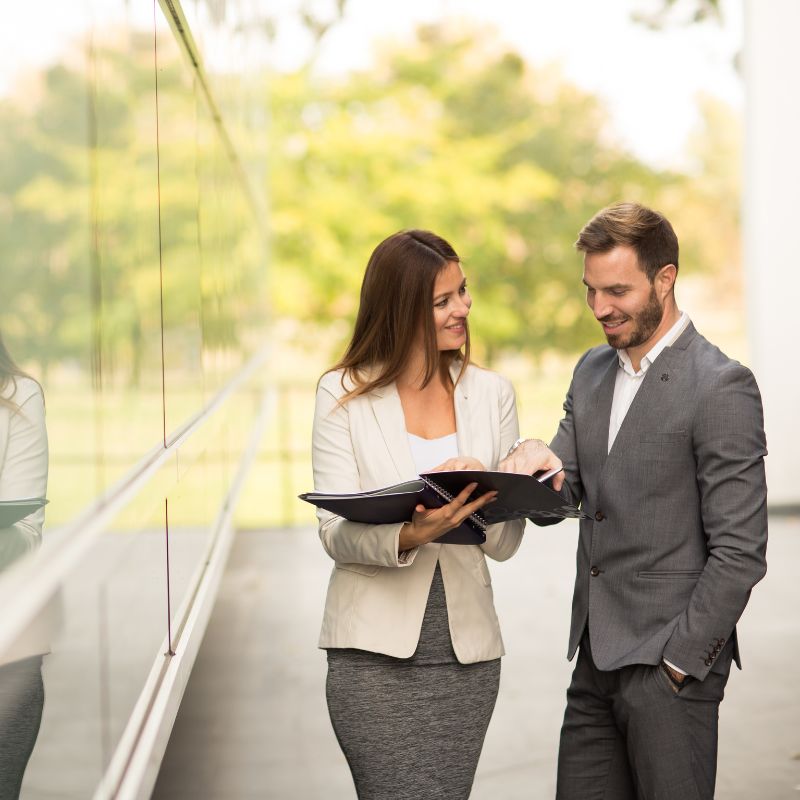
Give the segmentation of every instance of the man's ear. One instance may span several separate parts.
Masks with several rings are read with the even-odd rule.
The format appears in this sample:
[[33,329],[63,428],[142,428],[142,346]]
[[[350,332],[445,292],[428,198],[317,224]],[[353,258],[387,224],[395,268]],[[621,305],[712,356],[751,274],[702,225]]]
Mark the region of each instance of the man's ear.
[[674,286],[677,275],[677,267],[673,264],[667,264],[660,269],[656,275],[653,284],[659,297],[662,299],[667,296]]

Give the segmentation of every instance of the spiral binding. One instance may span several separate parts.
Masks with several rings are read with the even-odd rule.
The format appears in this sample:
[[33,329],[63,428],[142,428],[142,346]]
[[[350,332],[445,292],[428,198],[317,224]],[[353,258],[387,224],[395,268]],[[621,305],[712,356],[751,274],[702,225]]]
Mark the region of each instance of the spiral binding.
[[[455,496],[431,480],[422,476],[418,477],[430,488],[434,490],[440,497],[448,502],[452,502]],[[476,511],[471,513],[468,518],[484,533],[489,524],[485,518]]]

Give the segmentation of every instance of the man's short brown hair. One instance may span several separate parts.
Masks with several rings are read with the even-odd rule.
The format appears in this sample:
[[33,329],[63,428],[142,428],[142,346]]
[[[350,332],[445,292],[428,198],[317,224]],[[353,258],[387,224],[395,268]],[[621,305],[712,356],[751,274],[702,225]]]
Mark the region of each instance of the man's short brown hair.
[[606,253],[618,246],[629,246],[635,251],[639,265],[652,284],[659,270],[666,265],[673,264],[678,268],[679,245],[677,237],[669,221],[661,214],[637,203],[622,202],[610,206],[600,211],[583,227],[575,244],[576,249],[587,254]]

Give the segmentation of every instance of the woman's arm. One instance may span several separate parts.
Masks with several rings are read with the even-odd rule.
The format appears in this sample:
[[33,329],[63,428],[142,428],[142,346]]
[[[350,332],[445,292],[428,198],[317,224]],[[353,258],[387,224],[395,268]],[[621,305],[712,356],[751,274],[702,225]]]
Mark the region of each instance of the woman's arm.
[[[407,566],[412,563],[420,546],[434,540],[449,530],[458,527],[465,518],[491,501],[497,492],[488,492],[470,503],[465,502],[476,485],[472,484],[450,503],[438,508],[428,509],[418,506],[409,522],[379,525],[351,522],[322,509],[318,509],[319,533],[324,548],[333,559],[340,562],[370,564],[393,567]],[[354,492],[361,488],[360,475],[353,445],[348,407],[339,403],[340,390],[336,375],[329,374],[321,379],[317,394],[312,442],[312,458],[316,491],[324,492]]]
[[[315,490],[322,492],[356,492],[361,490],[360,474],[352,442],[348,407],[337,402],[343,391],[338,384],[339,375],[330,373],[321,380],[317,391],[312,440],[312,458]],[[399,552],[399,534],[405,523],[375,525],[353,522],[318,508],[319,534],[323,547],[331,558],[338,562],[349,563],[374,564],[387,567],[405,567],[413,562],[417,549]]]

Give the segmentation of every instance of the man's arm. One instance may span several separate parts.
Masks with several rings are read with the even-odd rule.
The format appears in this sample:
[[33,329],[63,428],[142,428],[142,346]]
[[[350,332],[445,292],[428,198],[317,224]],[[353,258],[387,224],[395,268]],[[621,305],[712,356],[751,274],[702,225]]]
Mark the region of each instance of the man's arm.
[[664,659],[697,678],[703,679],[732,632],[746,605],[752,588],[766,573],[767,516],[764,459],[766,449],[760,393],[752,373],[739,364],[725,370],[701,400],[693,432],[702,520],[709,554],[705,568],[695,587],[689,603],[663,653]]
[[[498,471],[532,474],[540,470],[559,468],[564,468],[552,478],[552,487],[561,494],[567,502],[577,506],[583,494],[577,462],[577,449],[574,436],[574,424],[572,412],[572,384],[563,405],[564,414],[555,437],[549,448],[543,441],[536,439],[526,439],[515,445],[512,453],[498,465]],[[559,518],[547,517],[538,518],[532,515],[531,521],[540,526],[557,524],[563,520]]]
[[564,415],[561,420],[556,434],[549,447],[560,457],[563,467],[563,484],[559,488],[561,495],[572,505],[578,506],[583,498],[583,489],[578,462],[576,436],[573,412],[573,393],[575,380],[574,375],[563,405]]

